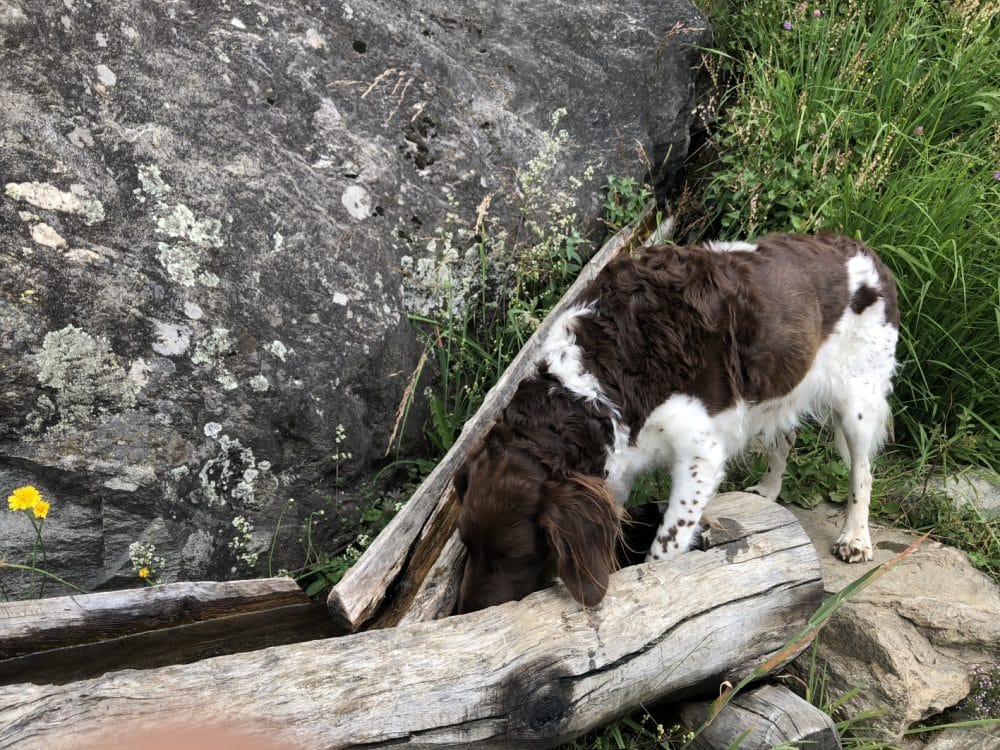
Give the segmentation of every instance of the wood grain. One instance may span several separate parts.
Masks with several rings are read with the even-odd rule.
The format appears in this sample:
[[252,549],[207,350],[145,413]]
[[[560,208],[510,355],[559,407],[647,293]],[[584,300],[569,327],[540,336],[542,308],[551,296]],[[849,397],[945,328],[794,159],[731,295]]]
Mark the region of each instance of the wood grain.
[[312,602],[238,614],[102,640],[29,653],[0,661],[0,685],[27,682],[61,684],[100,676],[109,672],[125,669],[145,669],[188,663],[218,655],[240,653],[280,645],[330,637],[336,635],[325,608]]
[[65,686],[23,685],[0,687],[0,736],[4,745],[25,750],[51,750],[78,745],[85,735],[116,734],[133,725],[222,720],[261,731],[277,742],[305,749],[360,747],[551,747],[656,699],[716,691],[721,679],[736,680],[777,651],[802,627],[823,596],[819,565],[809,539],[789,511],[753,495],[729,494],[712,500],[709,513],[724,523],[731,539],[717,548],[692,552],[670,561],[634,566],[614,573],[605,602],[595,609],[581,609],[560,585],[522,600],[461,616],[140,672],[122,672]]

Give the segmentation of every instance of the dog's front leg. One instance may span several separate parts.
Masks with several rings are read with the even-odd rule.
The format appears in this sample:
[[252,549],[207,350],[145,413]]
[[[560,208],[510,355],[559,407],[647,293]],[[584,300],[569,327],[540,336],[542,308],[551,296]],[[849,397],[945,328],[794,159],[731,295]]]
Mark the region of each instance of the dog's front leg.
[[646,561],[663,560],[680,554],[691,548],[700,529],[701,516],[708,502],[714,495],[723,477],[725,456],[718,441],[707,439],[696,445],[697,452],[676,459],[673,465],[670,501],[655,538],[646,557]]

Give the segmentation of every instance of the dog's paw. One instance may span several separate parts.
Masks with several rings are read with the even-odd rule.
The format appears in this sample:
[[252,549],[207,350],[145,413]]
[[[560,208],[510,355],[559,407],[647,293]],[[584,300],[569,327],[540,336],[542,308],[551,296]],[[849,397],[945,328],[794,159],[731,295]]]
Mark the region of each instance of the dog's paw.
[[646,563],[671,559],[683,554],[685,550],[670,544],[665,548],[658,543],[654,543],[650,550],[646,553],[645,561]]
[[843,533],[833,546],[832,553],[840,559],[848,563],[871,562],[874,558],[873,549],[869,534],[866,531],[860,534],[851,534]]
[[745,492],[759,495],[770,501],[776,501],[780,490],[763,484],[756,484],[745,489]]

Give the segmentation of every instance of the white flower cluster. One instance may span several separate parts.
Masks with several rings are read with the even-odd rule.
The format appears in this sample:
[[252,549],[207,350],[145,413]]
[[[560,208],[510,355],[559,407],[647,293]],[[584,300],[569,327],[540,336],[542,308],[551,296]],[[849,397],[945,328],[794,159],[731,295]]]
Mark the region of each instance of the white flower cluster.
[[339,450],[339,446],[346,440],[346,430],[342,424],[338,424],[335,430],[335,443],[338,447],[337,451],[334,455],[334,459],[338,462],[344,460],[348,460],[353,457],[351,452],[344,452]]
[[232,525],[236,531],[236,534],[228,544],[228,548],[233,552],[237,560],[252,569],[256,565],[258,558],[258,553],[254,552],[250,552],[248,548],[251,541],[251,535],[254,529],[253,525],[248,519],[243,516],[237,516],[231,521]]
[[[134,570],[140,577],[151,581],[156,579],[159,572],[165,564],[164,558],[155,554],[155,545],[151,543],[145,543],[136,541],[129,545],[129,552],[130,560]],[[141,572],[145,570],[145,575]]]

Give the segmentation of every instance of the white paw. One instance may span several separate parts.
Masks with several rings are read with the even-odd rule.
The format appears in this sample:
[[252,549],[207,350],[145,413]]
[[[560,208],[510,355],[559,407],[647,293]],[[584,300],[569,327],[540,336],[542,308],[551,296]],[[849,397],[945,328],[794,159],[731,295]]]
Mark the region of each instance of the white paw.
[[780,489],[779,489],[762,484],[757,484],[745,489],[746,492],[760,495],[761,496],[768,500],[773,501],[777,500]]
[[872,544],[868,532],[864,531],[858,534],[852,534],[844,531],[833,546],[832,552],[838,558],[848,563],[868,562],[874,559]]

